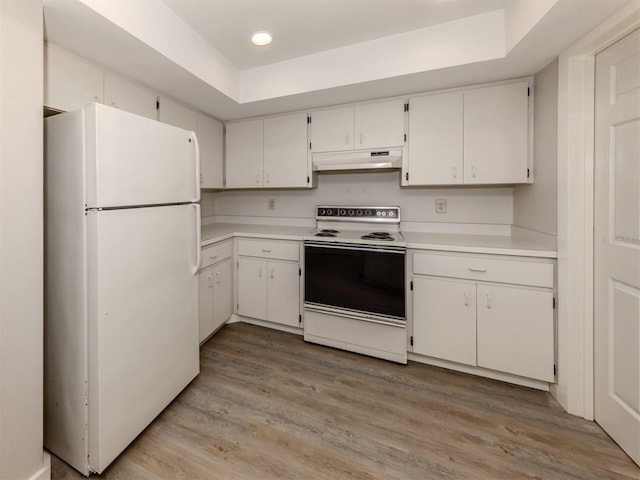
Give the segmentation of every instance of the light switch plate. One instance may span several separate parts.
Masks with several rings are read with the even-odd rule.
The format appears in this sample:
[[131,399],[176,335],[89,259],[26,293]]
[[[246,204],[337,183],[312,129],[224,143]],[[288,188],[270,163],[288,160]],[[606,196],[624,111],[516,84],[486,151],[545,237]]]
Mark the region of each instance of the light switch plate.
[[275,210],[276,208],[276,199],[274,198],[268,198],[268,210]]
[[445,199],[436,199],[435,202],[435,209],[436,213],[445,214],[447,213],[447,200]]

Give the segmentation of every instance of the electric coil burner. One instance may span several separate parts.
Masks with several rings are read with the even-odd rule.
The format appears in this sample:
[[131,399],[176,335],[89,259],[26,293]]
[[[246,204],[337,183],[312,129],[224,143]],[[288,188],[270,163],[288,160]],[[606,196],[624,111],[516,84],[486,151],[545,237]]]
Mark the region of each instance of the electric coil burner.
[[406,347],[405,266],[406,244],[400,230],[400,207],[344,206],[317,206],[316,211],[316,229],[304,237],[305,264],[304,323],[304,337],[306,341],[317,343],[402,363],[407,361]]

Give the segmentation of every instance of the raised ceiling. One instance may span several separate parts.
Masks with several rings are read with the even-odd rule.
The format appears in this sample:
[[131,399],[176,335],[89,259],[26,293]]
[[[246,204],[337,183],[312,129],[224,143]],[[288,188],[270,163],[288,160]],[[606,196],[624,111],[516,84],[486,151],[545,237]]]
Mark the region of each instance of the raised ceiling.
[[[126,0],[44,0],[45,39],[107,68],[122,73],[223,120],[413,93],[535,74],[581,36],[633,0]],[[271,45],[261,48],[250,45],[249,36],[257,30],[269,30],[275,38]]]

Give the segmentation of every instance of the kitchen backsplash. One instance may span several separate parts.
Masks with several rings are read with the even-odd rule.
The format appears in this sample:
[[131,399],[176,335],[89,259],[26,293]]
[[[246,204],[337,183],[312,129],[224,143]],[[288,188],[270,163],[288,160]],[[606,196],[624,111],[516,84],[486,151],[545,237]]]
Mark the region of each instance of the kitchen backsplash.
[[[313,218],[315,205],[322,204],[383,205],[400,205],[402,220],[416,222],[466,223],[480,223],[510,225],[513,221],[513,189],[509,187],[493,188],[400,188],[399,172],[380,172],[376,173],[353,173],[321,174],[318,179],[318,188],[306,190],[245,190],[210,192],[202,192],[202,217],[220,216],[278,217],[285,218]],[[435,204],[436,199],[447,199],[447,214],[436,213]],[[275,210],[268,210],[269,199],[275,199]]]

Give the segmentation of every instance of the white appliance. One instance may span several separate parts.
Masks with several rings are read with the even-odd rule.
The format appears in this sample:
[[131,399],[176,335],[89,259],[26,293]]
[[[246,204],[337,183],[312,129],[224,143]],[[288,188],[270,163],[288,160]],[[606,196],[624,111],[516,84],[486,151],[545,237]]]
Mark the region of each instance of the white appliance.
[[200,223],[199,198],[199,155],[196,134],[93,102],[78,111],[61,114],[45,119],[46,198],[45,399],[45,447],[85,475],[102,472],[199,372],[197,274],[200,258]]

